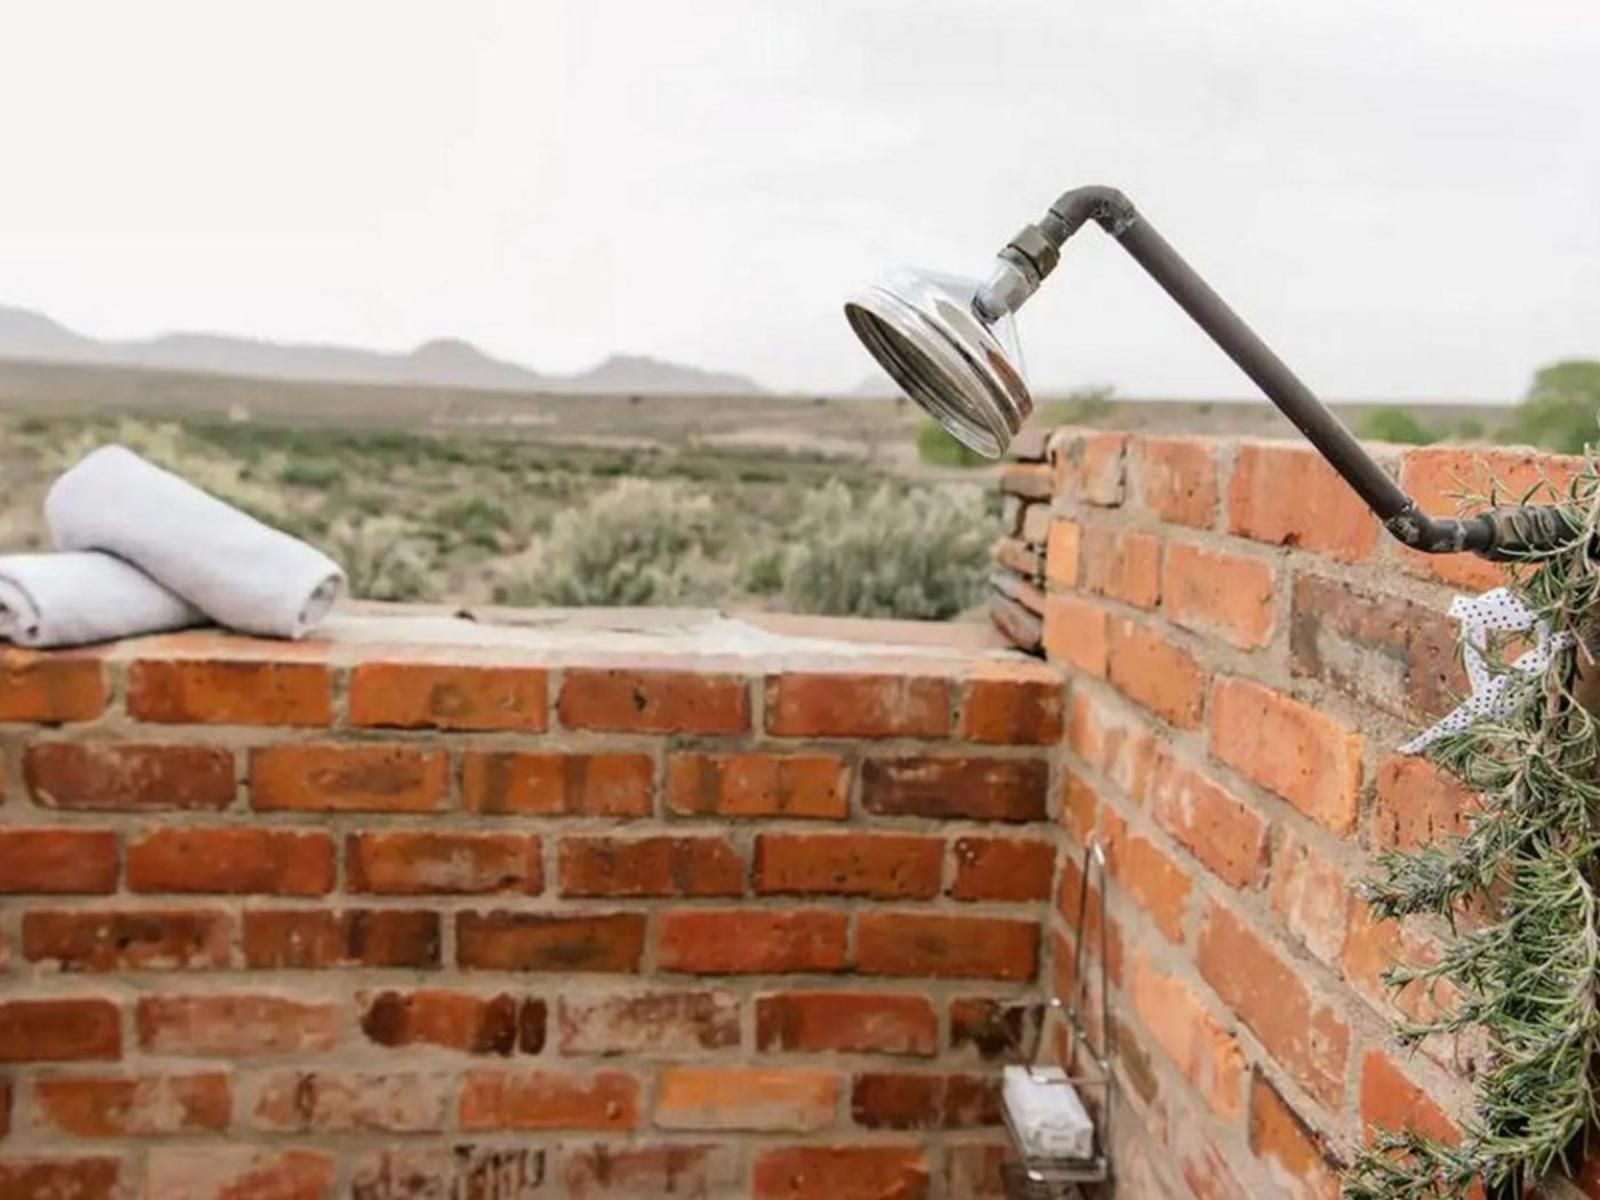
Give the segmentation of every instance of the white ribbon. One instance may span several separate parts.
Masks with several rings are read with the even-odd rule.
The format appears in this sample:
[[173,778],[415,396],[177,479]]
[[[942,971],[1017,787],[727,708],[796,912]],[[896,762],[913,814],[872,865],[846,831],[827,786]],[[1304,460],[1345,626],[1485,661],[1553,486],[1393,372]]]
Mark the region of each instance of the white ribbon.
[[[1443,735],[1464,729],[1483,718],[1498,719],[1514,711],[1522,688],[1544,672],[1555,654],[1575,643],[1572,633],[1552,634],[1547,622],[1541,620],[1509,589],[1501,587],[1475,597],[1456,596],[1447,612],[1461,623],[1464,635],[1463,656],[1472,689],[1470,696],[1445,717],[1400,747],[1400,753],[1417,754]],[[1489,631],[1522,632],[1533,629],[1536,643],[1500,673],[1492,672],[1484,658]]]

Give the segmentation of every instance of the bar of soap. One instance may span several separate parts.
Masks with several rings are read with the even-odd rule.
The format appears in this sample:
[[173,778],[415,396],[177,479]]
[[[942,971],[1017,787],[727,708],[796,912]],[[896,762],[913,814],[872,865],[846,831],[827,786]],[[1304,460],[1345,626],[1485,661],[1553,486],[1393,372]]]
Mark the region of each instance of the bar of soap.
[[1094,1156],[1094,1126],[1075,1089],[1061,1068],[1009,1065],[1004,1068],[1002,1098],[1013,1128],[1021,1142],[1019,1147],[1024,1157],[1087,1160]]

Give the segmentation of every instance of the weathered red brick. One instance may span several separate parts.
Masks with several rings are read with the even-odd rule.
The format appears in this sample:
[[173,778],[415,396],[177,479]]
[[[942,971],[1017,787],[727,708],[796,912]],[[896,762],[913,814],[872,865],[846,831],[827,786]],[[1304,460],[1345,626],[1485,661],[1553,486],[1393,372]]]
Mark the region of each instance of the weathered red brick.
[[879,898],[933,898],[940,891],[945,842],[938,837],[880,834],[775,834],[759,834],[755,846],[754,873],[755,891],[760,894],[846,895]]
[[1162,555],[1160,538],[1145,532],[1090,525],[1083,534],[1084,589],[1143,609],[1154,609],[1160,601],[1162,588]]
[[1041,501],[1023,505],[1017,527],[1013,533],[1031,546],[1041,546],[1050,535],[1050,505]]
[[65,1075],[36,1078],[32,1088],[32,1108],[44,1126],[64,1134],[93,1138],[177,1134],[227,1130],[231,1119],[231,1093],[228,1076],[220,1072],[194,1074],[94,1075]]
[[1382,1049],[1369,1049],[1362,1061],[1359,1100],[1359,1111],[1363,1130],[1369,1134],[1375,1127],[1397,1131],[1408,1129],[1454,1144],[1460,1137],[1459,1130],[1430,1094],[1405,1074]]
[[202,1200],[331,1200],[334,1194],[335,1162],[333,1156],[312,1150],[230,1144],[193,1146],[162,1145],[150,1148],[146,1163],[145,1196]]
[[695,1053],[738,1046],[740,1039],[740,1010],[738,997],[726,991],[651,991],[561,997],[558,1011],[559,1043],[562,1054],[654,1054]]
[[937,1016],[930,1001],[924,996],[862,992],[815,991],[783,993],[759,997],[756,1012],[756,1037],[758,1049],[808,1053],[840,1052],[930,1056],[937,1051]]
[[417,831],[368,832],[348,835],[345,845],[348,891],[384,894],[478,894],[504,892],[538,894],[543,886],[540,838],[517,834]]
[[14,1063],[117,1059],[121,1057],[122,1047],[119,1012],[115,1004],[104,998],[34,998],[0,1001],[0,1063]]
[[1118,432],[1100,432],[1080,429],[1059,431],[1052,437],[1050,451],[1055,492],[1059,496],[1071,496],[1091,505],[1115,508],[1124,500],[1127,434]]
[[929,1167],[916,1147],[892,1145],[829,1146],[797,1145],[772,1147],[759,1151],[754,1163],[754,1200],[911,1200],[926,1200],[929,1194]]
[[872,813],[891,816],[920,816],[947,820],[961,818],[1020,822],[1042,820],[1047,816],[1049,763],[1043,758],[998,758],[945,755],[866,760],[862,765],[862,804]]
[[1005,1200],[1007,1193],[1002,1167],[1012,1157],[1009,1142],[963,1142],[945,1147],[945,1195],[969,1198],[973,1200]]
[[700,1196],[737,1195],[744,1184],[739,1148],[729,1145],[712,1145],[677,1142],[649,1145],[627,1142],[562,1147],[558,1177],[572,1200],[587,1200],[591,1197]]
[[1155,1042],[1217,1114],[1231,1121],[1243,1111],[1246,1060],[1237,1040],[1207,1008],[1196,987],[1157,966],[1143,953],[1133,955],[1129,973],[1132,1008]]
[[573,668],[565,670],[557,709],[562,723],[566,728],[665,733],[737,733],[749,730],[751,722],[747,681],[734,675],[671,671]]
[[988,613],[995,628],[1014,647],[1031,653],[1042,652],[1044,626],[1041,617],[1046,603],[1043,592],[1017,577],[995,572],[990,578],[991,589],[988,595]]
[[514,730],[537,733],[547,727],[547,673],[543,668],[412,662],[364,662],[355,668],[350,678],[349,721],[354,726],[459,730]]
[[973,741],[1012,745],[1031,744],[1052,745],[1060,740],[1063,726],[1064,690],[1058,674],[1042,664],[1030,662],[983,663],[969,672],[959,724],[959,736]]
[[1470,815],[1480,807],[1475,797],[1459,782],[1423,758],[1409,755],[1389,755],[1379,765],[1376,781],[1376,799],[1371,821],[1374,849],[1410,851],[1465,835],[1470,830]]
[[848,919],[842,911],[795,909],[773,910],[737,910],[679,909],[659,914],[658,965],[662,970],[704,974],[736,974],[821,973],[841,970],[845,964]]
[[1165,585],[1161,604],[1170,621],[1203,634],[1214,635],[1242,649],[1257,649],[1270,643],[1276,619],[1276,575],[1271,565],[1261,559],[1175,540],[1168,545],[1165,563]]
[[1378,538],[1378,521],[1354,491],[1311,447],[1290,444],[1246,443],[1239,447],[1227,498],[1228,532],[1264,542],[1295,547],[1349,561],[1359,561],[1369,556]]
[[159,909],[155,910],[30,910],[22,916],[22,948],[24,957],[33,962],[53,962],[66,972],[100,972],[151,969],[221,969],[230,965],[232,918],[226,913],[210,910]]
[[462,801],[466,811],[486,815],[553,815],[598,816],[621,818],[649,816],[651,810],[654,764],[646,754],[580,754],[468,751],[463,754]]
[[1124,820],[1114,809],[1105,806],[1101,813],[1101,826],[1110,876],[1152,919],[1164,937],[1176,944],[1184,940],[1183,922],[1192,888],[1190,875],[1160,847],[1143,835],[1130,833]]
[[16,1200],[119,1200],[125,1193],[122,1184],[122,1160],[116,1157],[55,1155],[31,1155],[0,1158],[0,1196]]
[[118,839],[114,832],[79,828],[8,828],[0,828],[0,893],[105,894],[115,890],[118,876]]
[[1231,1006],[1262,1042],[1267,1050],[1308,1092],[1329,1108],[1336,1108],[1342,1100],[1351,1031],[1336,1009],[1314,997],[1303,974],[1229,911],[1214,903],[1210,904],[1196,957],[1201,973],[1225,1003]]
[[318,896],[333,889],[336,853],[331,839],[326,833],[270,828],[228,827],[159,829],[144,835],[128,847],[128,887],[135,892],[171,892]]
[[728,896],[744,893],[746,866],[741,853],[721,837],[659,837],[628,839],[603,836],[563,836],[559,848],[559,888],[563,896]]
[[428,910],[364,909],[338,911],[289,909],[246,911],[243,916],[243,952],[246,967],[270,970],[343,967],[437,968],[440,964],[441,943],[440,914]]
[[976,1129],[1000,1125],[1000,1080],[992,1075],[931,1075],[908,1071],[870,1071],[856,1076],[850,1090],[850,1115],[863,1129]]
[[862,912],[858,917],[856,954],[858,971],[872,975],[984,978],[1011,980],[1032,979],[1036,973],[1039,947],[1039,927],[1033,920],[873,911]]
[[1320,711],[1252,681],[1235,678],[1218,679],[1212,694],[1210,752],[1214,757],[1288,801],[1291,805],[1336,833],[1349,833],[1355,824],[1362,772],[1363,737]]
[[418,1072],[366,1072],[337,1069],[291,1069],[271,1072],[253,1080],[255,1095],[248,1121],[254,1128],[272,1132],[367,1132],[424,1133],[446,1128],[454,1081],[447,1075]]
[[778,817],[822,819],[842,819],[847,816],[850,770],[842,758],[830,755],[780,755],[761,753],[714,754],[685,752],[670,755],[667,762],[665,800],[668,811],[682,815],[711,815],[740,818]]
[[1209,529],[1215,521],[1219,494],[1216,464],[1212,442],[1190,437],[1155,438],[1145,437],[1134,440],[1134,461],[1142,502],[1165,522]]
[[706,1130],[741,1130],[765,1132],[812,1132],[832,1125],[838,1100],[838,1077],[833,1071],[820,1069],[674,1065],[662,1068],[658,1074],[654,1114],[655,1125],[667,1129]]
[[143,811],[220,810],[233,803],[236,787],[232,752],[222,747],[51,742],[29,744],[23,755],[24,780],[36,803],[48,808],[79,810]]
[[464,912],[457,916],[457,959],[461,967],[495,970],[617,972],[637,972],[642,958],[646,919],[642,913],[588,913],[544,914],[497,911],[488,913]]
[[1067,743],[1077,755],[1135,801],[1144,801],[1158,760],[1155,728],[1146,717],[1122,704],[1114,704],[1084,689],[1074,691]]
[[159,723],[194,724],[230,724],[260,726],[327,726],[332,720],[333,675],[326,663],[311,661],[277,661],[245,657],[143,658],[128,664],[126,707],[135,719]]
[[1082,538],[1082,527],[1078,522],[1058,517],[1050,523],[1046,543],[1046,579],[1052,584],[1057,584],[1069,590],[1078,585]]
[[1054,868],[1055,848],[1045,841],[991,837],[964,837],[956,840],[954,847],[956,873],[949,890],[952,898],[965,901],[1018,901],[1045,900],[1049,898]]
[[1155,770],[1150,790],[1152,818],[1219,878],[1234,888],[1251,888],[1262,878],[1267,862],[1269,826],[1267,820],[1247,804],[1199,772],[1170,759],[1163,759]]
[[[454,1144],[436,1138],[408,1141],[355,1156],[349,1187],[349,1200],[419,1200],[430,1195],[478,1200],[524,1200],[542,1190],[549,1172],[549,1152],[544,1147]],[[574,1197],[585,1194],[573,1189]]]
[[1309,841],[1290,830],[1284,830],[1273,857],[1271,896],[1272,906],[1293,936],[1318,958],[1332,965],[1339,963],[1347,933],[1346,912],[1350,885],[1343,871]]
[[1028,463],[1009,463],[1003,468],[1000,479],[1000,488],[1003,493],[1033,500],[1048,500],[1052,493],[1052,478],[1049,466]]
[[1099,813],[1102,802],[1096,791],[1086,780],[1075,774],[1068,774],[1064,783],[1060,823],[1074,834],[1075,840],[1081,845],[1086,844],[1089,838],[1098,829]]
[[100,654],[93,652],[59,651],[42,652],[6,647],[0,649],[0,721],[51,724],[92,720],[103,712],[110,700],[110,689]]
[[1248,1190],[1238,1177],[1220,1150],[1204,1138],[1193,1142],[1180,1153],[1179,1162],[1185,1182],[1195,1200],[1231,1200],[1248,1194]]
[[1001,567],[1014,572],[1025,580],[1036,583],[1042,579],[1045,567],[1044,553],[1039,549],[1015,538],[1001,538],[994,545],[992,551],[993,561]]
[[1295,577],[1290,622],[1291,667],[1295,675],[1319,679],[1359,701],[1401,716],[1441,714],[1454,706],[1457,697],[1467,690],[1466,676],[1456,654],[1458,635],[1455,622],[1437,609],[1397,597],[1367,591],[1345,582],[1302,573]]
[[[1461,512],[1460,493],[1486,495],[1494,491],[1500,504],[1553,504],[1563,493],[1569,479],[1584,468],[1584,460],[1577,456],[1554,455],[1524,448],[1489,449],[1441,446],[1408,448],[1402,461],[1399,483],[1425,513],[1448,516]],[[1468,554],[1428,555],[1397,546],[1397,554],[1408,571],[1478,593],[1504,582],[1504,567]],[[1546,486],[1546,479],[1558,490]]]
[[250,757],[250,790],[252,807],[259,811],[385,812],[390,811],[424,812],[441,808],[446,796],[448,761],[445,751],[390,744],[299,744],[274,745],[253,750]]
[[1107,610],[1101,604],[1070,594],[1053,592],[1046,596],[1043,626],[1043,644],[1047,660],[1059,662],[1097,678],[1106,678],[1109,655],[1109,627]]
[[546,1035],[547,1003],[539,998],[518,999],[510,994],[484,995],[434,989],[407,992],[387,991],[361,997],[361,1028],[369,1040],[379,1045],[396,1048],[431,1046],[473,1054],[507,1056],[520,1049],[526,1053],[538,1053],[543,1047]]
[[959,997],[951,1001],[949,1012],[950,1023],[949,1042],[952,1052],[971,1046],[983,1061],[1014,1061],[1032,1052],[1038,1033],[1042,1010],[1039,1005],[1027,1002],[1009,1002],[987,997]]
[[547,1070],[512,1073],[501,1071],[473,1071],[466,1076],[459,1102],[459,1125],[465,1131],[523,1130],[570,1130],[623,1131],[638,1127],[640,1111],[640,1084],[632,1074],[613,1070],[584,1075]]
[[1109,673],[1112,684],[1132,700],[1178,728],[1193,729],[1199,726],[1205,697],[1206,673],[1190,654],[1156,631],[1124,618],[1115,618],[1110,623]]
[[300,1001],[281,996],[250,993],[142,996],[135,1011],[139,1048],[150,1054],[227,1058],[296,1053],[312,1053],[332,1050],[339,1040],[340,1014],[332,1002]]
[[789,673],[769,676],[766,683],[767,730],[774,735],[789,737],[943,737],[950,732],[951,685],[945,676],[896,673]]
[[1339,1200],[1339,1180],[1324,1140],[1289,1104],[1274,1085],[1257,1068],[1251,1079],[1248,1125],[1248,1142],[1253,1154],[1268,1165],[1276,1180],[1297,1200]]

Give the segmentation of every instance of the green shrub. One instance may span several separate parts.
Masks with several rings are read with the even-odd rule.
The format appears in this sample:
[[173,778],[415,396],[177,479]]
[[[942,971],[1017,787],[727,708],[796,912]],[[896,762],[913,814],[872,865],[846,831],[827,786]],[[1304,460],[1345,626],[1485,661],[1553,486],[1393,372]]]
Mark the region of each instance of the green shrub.
[[622,478],[582,507],[565,509],[555,517],[546,536],[527,555],[528,568],[519,579],[502,582],[495,594],[504,603],[568,606],[611,606],[715,602],[725,596],[732,581],[732,567],[717,558],[724,541],[718,510],[711,496],[680,483]]
[[478,497],[467,500],[450,502],[435,509],[430,518],[432,524],[446,534],[447,541],[457,538],[469,544],[490,550],[499,549],[501,535],[510,530],[512,523],[511,515],[502,507]]
[[991,461],[968,447],[953,436],[934,420],[927,420],[920,426],[917,436],[918,459],[930,466],[967,468],[988,465]]
[[863,500],[836,480],[807,497],[795,523],[791,546],[784,555],[782,595],[788,608],[802,612],[930,619],[946,619],[973,605],[983,593],[993,529],[981,489],[973,487],[898,490],[885,485]]
[[1381,407],[1365,415],[1358,429],[1358,435],[1363,439],[1414,445],[1428,445],[1437,440],[1437,434],[1421,422],[1408,410],[1396,407]]
[[435,550],[407,522],[394,516],[362,520],[343,520],[334,525],[324,540],[328,552],[346,571],[351,596],[362,599],[414,602],[432,600],[439,594],[440,567]]
[[1484,438],[1487,429],[1482,421],[1473,417],[1467,417],[1458,421],[1452,431],[1452,436],[1456,439],[1464,441],[1476,441]]
[[284,466],[278,473],[278,481],[287,486],[321,489],[329,488],[339,482],[343,474],[342,470],[336,464],[325,462],[292,461]]
[[1582,453],[1600,431],[1600,360],[1569,360],[1542,369],[1536,375],[1527,397],[1517,411],[1514,421],[1504,432],[1504,440],[1524,442],[1567,453]]

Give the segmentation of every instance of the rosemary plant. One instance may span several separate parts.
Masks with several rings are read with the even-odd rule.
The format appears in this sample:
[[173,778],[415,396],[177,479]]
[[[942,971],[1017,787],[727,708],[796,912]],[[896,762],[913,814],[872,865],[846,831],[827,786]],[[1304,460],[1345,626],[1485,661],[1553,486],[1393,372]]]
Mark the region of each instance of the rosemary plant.
[[[1445,1142],[1411,1130],[1382,1130],[1346,1171],[1342,1191],[1347,1200],[1441,1200],[1472,1195],[1477,1184],[1491,1200],[1516,1198],[1548,1175],[1575,1167],[1600,1116],[1600,1008],[1595,1000],[1600,958],[1597,859],[1600,835],[1600,726],[1573,693],[1600,602],[1600,573],[1588,552],[1600,505],[1600,479],[1592,462],[1566,486],[1561,502],[1578,533],[1569,543],[1522,564],[1510,586],[1550,629],[1575,634],[1577,645],[1556,651],[1543,672],[1515,681],[1511,711],[1439,738],[1428,755],[1481,798],[1464,835],[1446,844],[1382,856],[1363,890],[1377,915],[1390,920],[1425,914],[1443,918],[1449,935],[1436,962],[1392,967],[1384,981],[1395,991],[1411,986],[1454,997],[1439,1015],[1397,1027],[1402,1045],[1477,1029],[1489,1048],[1458,1143]],[[1492,645],[1487,660],[1492,670],[1507,671],[1505,655]],[[1469,901],[1483,920],[1456,921]]]

